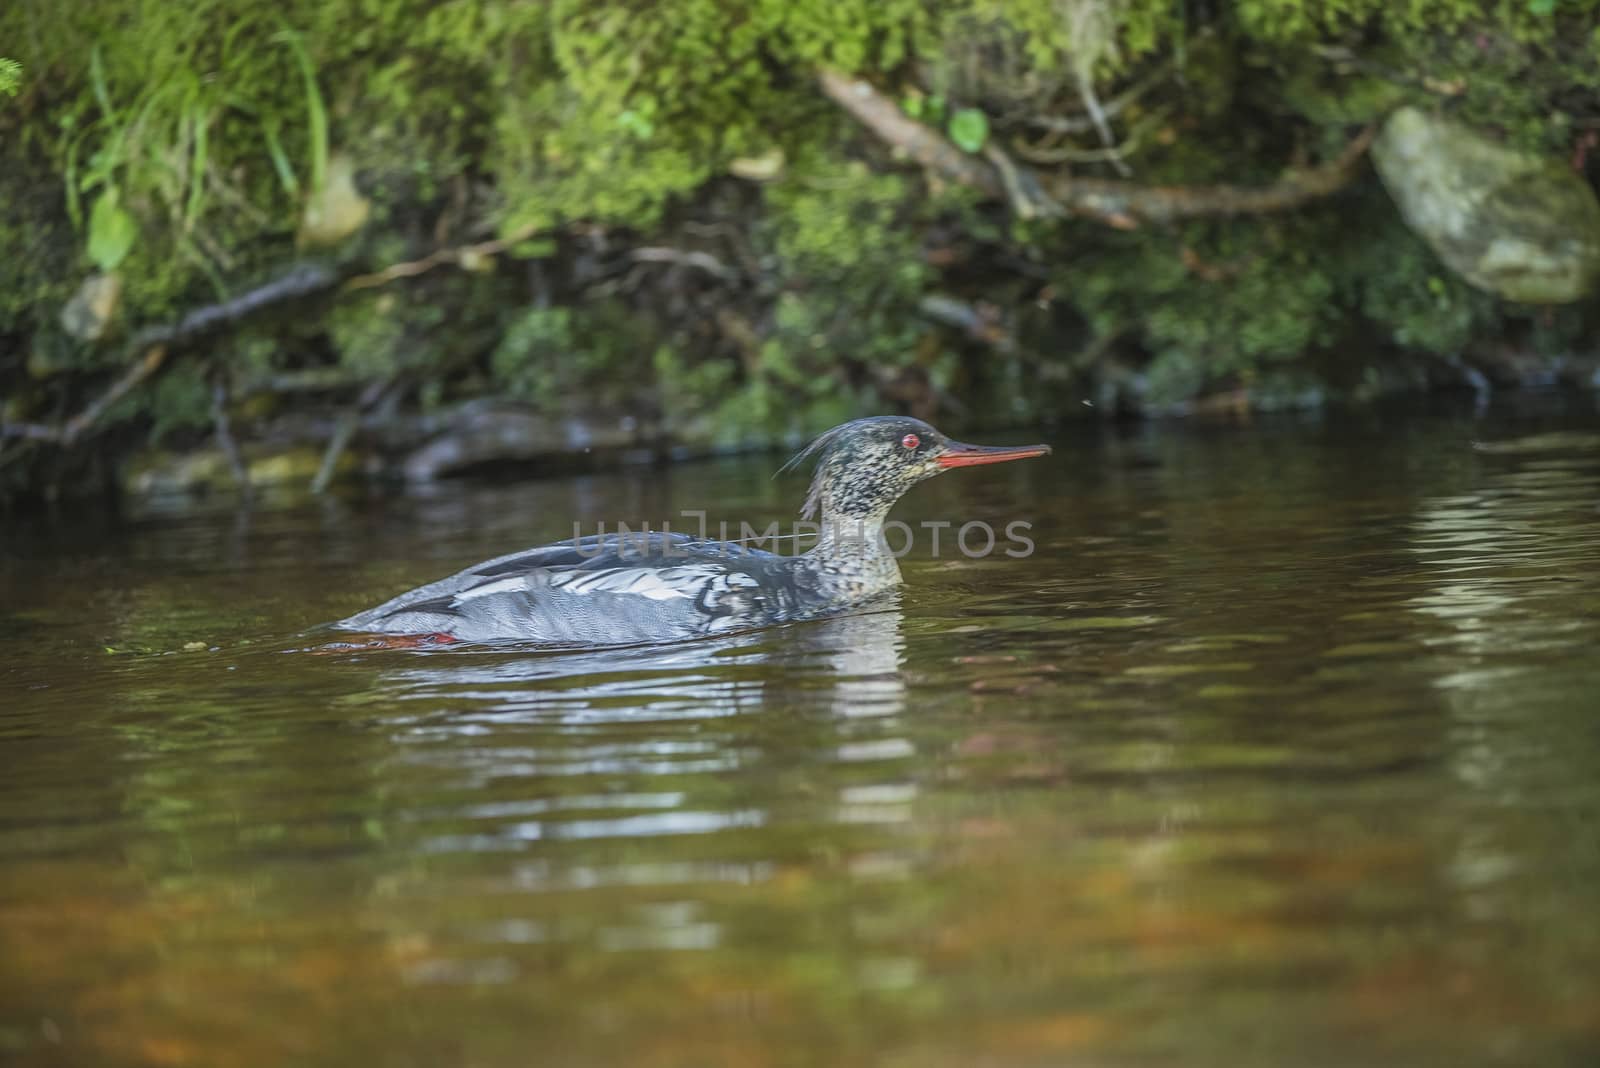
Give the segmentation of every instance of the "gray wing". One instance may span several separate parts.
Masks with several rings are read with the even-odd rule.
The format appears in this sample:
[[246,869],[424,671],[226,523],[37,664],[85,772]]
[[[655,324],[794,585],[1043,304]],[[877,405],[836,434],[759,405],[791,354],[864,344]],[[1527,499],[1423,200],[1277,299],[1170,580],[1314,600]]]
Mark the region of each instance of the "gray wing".
[[489,560],[334,624],[339,629],[388,634],[444,633],[465,641],[523,640],[566,645],[632,644],[704,636],[761,624],[787,596],[765,584],[749,558],[708,553],[703,543],[683,535],[651,535],[651,539],[595,537],[527,550]]

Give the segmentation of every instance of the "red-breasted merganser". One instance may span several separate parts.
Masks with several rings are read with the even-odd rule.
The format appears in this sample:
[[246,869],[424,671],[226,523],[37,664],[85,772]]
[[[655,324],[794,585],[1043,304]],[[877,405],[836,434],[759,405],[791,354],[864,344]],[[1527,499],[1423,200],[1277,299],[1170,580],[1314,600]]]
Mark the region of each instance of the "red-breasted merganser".
[[954,442],[923,421],[902,417],[872,417],[849,422],[825,432],[785,466],[784,471],[814,456],[817,465],[801,517],[820,520],[817,544],[806,553],[788,556],[687,534],[661,532],[591,535],[491,559],[335,623],[335,628],[377,635],[413,636],[439,642],[523,642],[582,647],[615,646],[677,641],[839,614],[861,606],[901,582],[897,561],[882,538],[882,527],[893,504],[913,485],[955,467],[987,464],[1049,454],[1049,446],[987,447]]

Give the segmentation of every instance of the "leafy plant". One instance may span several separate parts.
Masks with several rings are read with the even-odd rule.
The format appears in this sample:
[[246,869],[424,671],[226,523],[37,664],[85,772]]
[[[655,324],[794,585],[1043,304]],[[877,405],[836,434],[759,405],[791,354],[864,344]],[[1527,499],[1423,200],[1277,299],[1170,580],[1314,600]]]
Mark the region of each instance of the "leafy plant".
[[4,58],[0,58],[0,96],[14,96],[19,92],[22,68],[18,62]]

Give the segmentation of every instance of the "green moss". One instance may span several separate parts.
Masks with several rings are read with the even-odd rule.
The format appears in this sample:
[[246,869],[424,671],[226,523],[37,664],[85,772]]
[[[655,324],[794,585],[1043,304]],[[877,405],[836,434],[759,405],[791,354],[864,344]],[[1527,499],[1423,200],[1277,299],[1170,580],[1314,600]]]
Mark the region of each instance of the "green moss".
[[570,414],[577,408],[612,412],[636,410],[642,395],[652,382],[652,358],[658,333],[647,317],[635,315],[619,304],[604,302],[573,308],[531,308],[512,319],[493,352],[491,362],[494,379],[504,395],[523,400],[550,414]]
[[158,443],[169,433],[210,425],[210,389],[205,379],[204,367],[194,364],[181,364],[160,377],[152,387],[147,403],[153,420],[151,442]]

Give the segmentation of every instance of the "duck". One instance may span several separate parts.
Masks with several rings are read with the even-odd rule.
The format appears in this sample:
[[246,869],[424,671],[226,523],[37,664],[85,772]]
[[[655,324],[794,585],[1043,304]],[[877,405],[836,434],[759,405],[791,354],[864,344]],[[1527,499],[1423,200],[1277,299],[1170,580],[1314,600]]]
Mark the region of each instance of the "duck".
[[417,647],[461,643],[521,643],[568,648],[595,648],[677,642],[845,614],[865,607],[901,584],[901,569],[882,532],[891,508],[911,487],[949,470],[1049,455],[1049,445],[983,446],[954,441],[924,421],[904,416],[875,416],[844,423],[817,436],[779,472],[814,461],[814,471],[801,516],[817,525],[816,542],[808,551],[786,555],[742,543],[671,531],[621,531],[583,536],[499,556],[411,590],[330,625],[335,629],[369,636],[368,645]]

